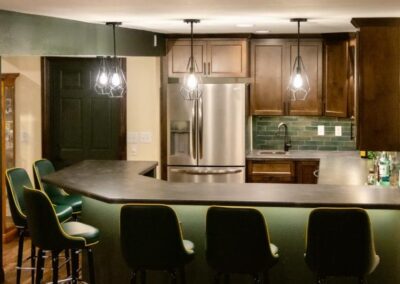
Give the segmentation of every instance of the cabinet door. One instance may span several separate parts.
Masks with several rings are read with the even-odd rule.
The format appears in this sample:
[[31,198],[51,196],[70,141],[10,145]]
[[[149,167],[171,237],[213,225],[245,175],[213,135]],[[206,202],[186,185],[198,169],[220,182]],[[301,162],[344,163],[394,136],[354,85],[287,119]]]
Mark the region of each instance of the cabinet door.
[[248,47],[247,40],[209,40],[207,43],[207,75],[213,77],[248,77]]
[[283,41],[277,40],[256,40],[252,42],[252,53],[251,63],[252,69],[251,73],[254,80],[251,91],[251,99],[252,115],[284,115],[284,109],[286,90],[285,81],[285,74],[287,74],[287,70],[285,70],[285,46]]
[[399,27],[395,26],[381,26],[377,27],[362,27],[359,36],[359,47],[358,62],[359,66],[358,95],[358,149],[396,151],[400,150],[400,123],[399,100],[400,91],[399,86],[400,70],[399,66],[400,48],[400,38]]
[[325,52],[324,56],[325,70],[324,78],[325,86],[324,84],[325,104],[325,115],[335,117],[348,117],[348,105],[349,99],[348,99],[350,88],[350,80],[349,49],[348,40],[336,40],[334,41],[325,41]]
[[[168,59],[169,77],[180,77],[184,75],[187,71],[189,58],[191,53],[191,44],[190,40],[172,40],[168,42],[168,49],[167,53]],[[197,67],[198,73],[205,74],[206,50],[206,41],[201,41],[195,40],[193,46],[193,53]]]
[[[322,42],[302,42],[300,49],[300,54],[304,63],[308,75],[310,86],[310,91],[307,97],[304,101],[299,100],[295,101],[289,100],[290,106],[289,115],[322,115]],[[289,47],[290,71],[292,72],[294,62],[297,55],[297,43],[291,42]]]
[[319,161],[298,161],[296,164],[297,170],[296,168],[296,172],[297,178],[296,176],[297,183],[306,184],[317,184],[318,180]]

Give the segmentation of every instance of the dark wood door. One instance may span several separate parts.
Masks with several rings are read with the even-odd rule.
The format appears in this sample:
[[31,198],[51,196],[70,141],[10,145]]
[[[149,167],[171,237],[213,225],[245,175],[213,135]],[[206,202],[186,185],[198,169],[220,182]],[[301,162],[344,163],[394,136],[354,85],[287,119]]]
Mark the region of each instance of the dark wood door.
[[248,44],[247,40],[209,40],[207,43],[207,75],[213,77],[248,77],[248,67],[247,69],[248,61]]
[[44,156],[48,158],[54,163],[56,168],[59,169],[85,159],[126,159],[126,109],[125,98],[112,98],[97,95],[93,88],[98,66],[98,59],[92,58],[46,58],[46,86],[48,86],[44,102],[44,119],[47,123],[44,128]]
[[[309,80],[311,90],[305,100],[290,101],[289,115],[322,115],[322,42],[318,41],[319,42],[305,42],[301,43],[300,52],[302,58],[306,69]],[[293,42],[290,44],[289,53],[291,72],[297,53],[297,43]]]
[[252,43],[252,59],[251,64],[252,72],[252,77],[254,80],[251,91],[251,100],[252,114],[257,115],[285,115],[285,110],[284,105],[286,105],[286,92],[287,67],[285,52],[285,41],[281,40],[268,39],[266,40],[254,40]]
[[349,96],[354,93],[350,93],[351,75],[352,73],[350,64],[349,47],[349,40],[326,40],[324,46],[324,62],[325,68],[324,81],[325,115],[335,117],[348,117],[349,113]]

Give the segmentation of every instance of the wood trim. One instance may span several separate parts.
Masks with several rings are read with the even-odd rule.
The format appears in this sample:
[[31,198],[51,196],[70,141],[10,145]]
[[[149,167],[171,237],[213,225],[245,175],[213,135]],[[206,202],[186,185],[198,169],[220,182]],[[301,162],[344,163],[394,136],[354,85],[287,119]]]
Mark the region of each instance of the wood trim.
[[389,17],[387,18],[352,18],[351,23],[352,24],[357,28],[359,28],[367,26],[396,26],[400,25],[400,18]]
[[160,140],[161,138],[160,145],[161,149],[160,150],[160,175],[162,180],[167,180],[167,158],[168,153],[167,149],[168,145],[167,124],[167,98],[168,76],[168,56],[161,56],[160,59],[161,70],[160,75],[161,84],[160,93]]
[[[120,149],[119,156],[120,160],[127,160],[127,95],[128,89],[126,88],[125,92],[122,98],[121,99],[121,108],[122,110],[120,114],[120,124],[119,139]],[[126,58],[121,58],[121,65],[124,72],[126,78],[127,70],[127,62]]]
[[[229,39],[275,39],[277,38],[282,39],[286,39],[290,38],[297,39],[297,33],[289,34],[272,34],[274,33],[266,34],[240,33],[233,33],[231,34],[227,33],[215,34],[205,33],[203,34],[195,34],[194,37],[196,39],[222,39],[220,40]],[[185,34],[170,34],[166,35],[166,39],[186,39],[186,40],[190,39],[190,34],[183,33]],[[311,34],[301,34],[301,39],[315,39],[321,38],[326,34],[309,33]],[[345,34],[350,34],[348,33],[342,33]],[[339,34],[341,33],[336,33]]]

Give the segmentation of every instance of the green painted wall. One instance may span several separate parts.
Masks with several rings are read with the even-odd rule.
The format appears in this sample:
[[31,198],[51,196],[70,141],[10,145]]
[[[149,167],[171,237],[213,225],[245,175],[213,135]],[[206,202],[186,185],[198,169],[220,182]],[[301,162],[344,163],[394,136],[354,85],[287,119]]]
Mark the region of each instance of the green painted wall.
[[[112,27],[108,26],[42,16],[32,15],[0,10],[0,55],[37,55],[44,56],[109,55],[113,55]],[[122,28],[117,28],[116,34],[117,38],[117,53],[121,56],[160,56],[165,54],[165,40],[164,35],[145,31]],[[153,47],[153,36],[156,34],[158,38],[158,47]]]
[[[292,144],[291,150],[329,150],[333,151],[340,150],[356,150],[356,139],[350,139],[351,129],[351,124],[352,120],[348,119],[324,117],[285,116],[253,116],[253,149],[283,149],[283,130],[277,134],[277,127],[280,122],[285,122],[288,126],[288,130]],[[317,125],[325,125],[325,136],[317,136]],[[335,126],[342,126],[342,136],[335,136]],[[353,124],[353,135],[355,135],[356,130]]]

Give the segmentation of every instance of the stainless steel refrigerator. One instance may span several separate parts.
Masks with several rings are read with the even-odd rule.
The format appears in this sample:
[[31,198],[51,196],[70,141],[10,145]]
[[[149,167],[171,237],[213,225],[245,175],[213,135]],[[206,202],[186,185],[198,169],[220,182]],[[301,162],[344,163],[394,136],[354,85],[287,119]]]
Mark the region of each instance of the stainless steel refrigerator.
[[245,182],[245,159],[247,144],[246,131],[248,94],[246,84],[205,84],[201,99],[194,101],[184,100],[179,92],[180,88],[179,84],[169,84],[167,95],[168,154],[168,180],[175,182]]

